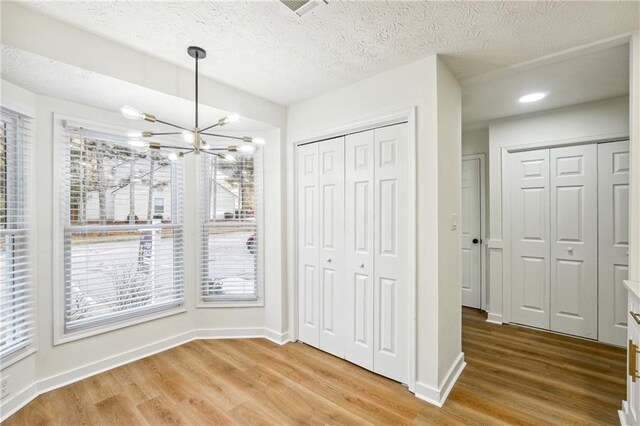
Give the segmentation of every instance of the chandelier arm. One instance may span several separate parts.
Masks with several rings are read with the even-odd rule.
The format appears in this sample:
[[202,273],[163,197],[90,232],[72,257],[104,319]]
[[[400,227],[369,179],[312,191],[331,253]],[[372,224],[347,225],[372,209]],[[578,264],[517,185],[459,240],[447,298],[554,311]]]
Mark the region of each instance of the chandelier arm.
[[240,140],[244,140],[244,138],[242,137],[226,135],[219,134],[207,133],[200,132],[200,134],[204,134],[202,135],[217,137],[231,139]]
[[152,136],[170,135],[178,135],[183,133],[181,132],[162,132],[158,133],[156,132],[152,132]]
[[212,153],[213,155],[213,152],[207,152],[210,151],[228,151],[228,148],[206,148],[208,149],[203,149],[200,151],[205,152]]
[[177,125],[164,121],[157,119],[156,118],[156,122],[167,125],[173,127],[181,129],[187,131],[192,131],[192,129],[188,129],[184,127]]
[[220,124],[218,123],[216,123],[212,125],[202,129],[201,132],[201,133],[208,130],[218,126],[220,126]]
[[156,146],[158,146],[158,149],[162,149],[163,148],[168,149],[185,150],[189,151],[193,151],[193,148],[176,146],[172,145],[160,144]]

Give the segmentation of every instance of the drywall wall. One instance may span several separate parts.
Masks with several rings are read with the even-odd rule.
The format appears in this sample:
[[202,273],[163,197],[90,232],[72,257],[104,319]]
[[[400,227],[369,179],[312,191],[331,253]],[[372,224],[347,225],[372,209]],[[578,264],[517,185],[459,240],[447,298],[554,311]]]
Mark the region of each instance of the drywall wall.
[[264,220],[272,225],[264,229],[264,287],[263,306],[226,308],[196,308],[198,282],[197,263],[199,256],[196,244],[199,240],[199,194],[196,189],[200,162],[193,156],[185,157],[184,177],[185,307],[168,316],[56,345],[56,332],[62,335],[60,313],[54,309],[56,290],[63,287],[62,269],[63,259],[57,254],[63,251],[55,246],[61,244],[59,226],[55,224],[52,212],[59,208],[58,201],[62,199],[55,184],[55,175],[61,172],[60,155],[55,138],[60,136],[61,115],[83,122],[101,123],[101,127],[146,128],[144,122],[134,122],[125,119],[117,112],[103,110],[53,98],[33,94],[10,83],[2,81],[3,105],[9,106],[26,104],[32,107],[26,112],[35,119],[34,156],[37,240],[35,248],[36,260],[37,328],[35,353],[2,370],[2,376],[10,375],[12,394],[2,400],[1,413],[3,417],[34,396],[37,391],[46,390],[134,359],[198,337],[207,338],[225,336],[267,336],[277,341],[284,339],[282,257],[284,238],[281,231],[282,217],[281,201],[282,197],[280,133],[279,129],[261,132],[260,136],[268,140],[263,152],[265,167],[263,182],[265,200]]
[[[461,90],[457,80],[439,58],[436,65],[437,95],[437,133],[438,175],[438,293],[439,297],[438,304],[438,381],[440,389],[462,352],[461,343],[461,218]],[[456,227],[452,226],[452,215],[455,215]]]
[[[390,115],[398,111],[415,108],[417,217],[417,308],[416,395],[438,404],[443,400],[442,383],[447,381],[442,378],[440,363],[445,364],[456,350],[460,355],[460,294],[459,267],[448,275],[441,268],[440,256],[460,256],[460,232],[448,230],[450,214],[459,215],[460,118],[459,113],[460,92],[457,83],[434,55],[420,60],[289,107],[288,121],[287,192],[293,195],[294,149],[296,143],[325,135],[335,129],[346,129]],[[295,276],[295,221],[288,220],[289,277]],[[289,281],[289,324],[293,335],[296,328],[294,279]],[[440,323],[439,310],[451,306],[447,323]],[[295,218],[294,197],[288,197],[288,217]],[[446,194],[452,197],[451,203],[439,205],[439,194]],[[443,143],[452,144],[441,153],[443,163],[439,162],[439,149]],[[448,97],[452,99],[448,102],[437,102]],[[442,222],[443,217],[447,217],[445,226]],[[448,175],[443,168],[450,168]]]
[[506,301],[508,294],[502,292],[509,289],[503,287],[504,246],[503,236],[504,232],[502,194],[503,188],[502,165],[506,155],[505,150],[515,147],[547,146],[599,140],[629,136],[629,98],[623,97],[562,108],[495,121],[489,124],[490,156],[490,224],[489,259],[490,310],[488,320],[498,322],[509,322],[508,307]]
[[629,117],[630,121],[629,125],[630,133],[630,159],[631,163],[630,176],[630,185],[633,190],[630,194],[630,218],[629,231],[630,235],[629,246],[629,280],[636,282],[640,282],[640,31],[636,31],[632,36],[630,52],[631,56],[630,90]]

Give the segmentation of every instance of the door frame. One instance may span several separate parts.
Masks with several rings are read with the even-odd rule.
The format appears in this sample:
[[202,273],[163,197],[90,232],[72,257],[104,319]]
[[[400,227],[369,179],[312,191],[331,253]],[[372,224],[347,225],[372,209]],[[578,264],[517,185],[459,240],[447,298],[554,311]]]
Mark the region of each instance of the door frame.
[[502,316],[501,323],[511,323],[511,207],[511,199],[510,195],[511,187],[511,183],[508,178],[509,174],[509,154],[517,152],[581,145],[596,144],[630,140],[629,135],[619,134],[602,137],[586,137],[535,143],[511,146],[505,146],[501,147],[501,173],[502,177],[501,194],[502,204],[501,208],[502,216],[502,242],[503,246],[502,267]]
[[488,241],[488,237],[486,234],[487,225],[486,198],[486,182],[485,167],[486,155],[483,153],[479,154],[462,155],[462,161],[476,159],[480,160],[480,237],[481,241],[480,245],[481,261],[480,271],[481,279],[480,285],[481,297],[481,305],[480,309],[484,311],[488,311],[488,301],[486,296],[487,280],[486,257],[486,246]]
[[293,165],[292,175],[293,179],[292,197],[293,207],[293,270],[293,284],[287,288],[293,290],[288,294],[289,320],[289,341],[297,341],[299,336],[298,281],[299,268],[298,247],[298,228],[299,222],[297,205],[298,201],[298,169],[297,150],[300,145],[319,142],[324,140],[401,123],[407,123],[407,163],[408,177],[407,183],[408,205],[408,250],[407,262],[409,289],[409,299],[413,302],[409,304],[408,363],[408,389],[415,394],[417,362],[417,256],[417,188],[416,151],[417,147],[416,136],[416,106],[359,120],[323,131],[293,142],[293,154],[291,158]]

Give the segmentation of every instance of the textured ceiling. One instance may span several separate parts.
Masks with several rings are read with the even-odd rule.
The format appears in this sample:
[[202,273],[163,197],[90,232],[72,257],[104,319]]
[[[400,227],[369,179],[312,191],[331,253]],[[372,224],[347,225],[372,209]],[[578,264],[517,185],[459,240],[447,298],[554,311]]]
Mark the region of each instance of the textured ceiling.
[[640,4],[636,2],[468,2],[339,1],[330,0],[328,5],[318,6],[301,19],[278,1],[168,2],[125,1],[93,2],[29,2],[21,4],[53,17],[179,65],[190,67],[192,62],[185,52],[187,45],[199,45],[208,50],[209,55],[202,65],[203,74],[222,82],[284,105],[293,103],[435,53],[446,55],[445,61],[460,80],[499,68],[640,27]]
[[[194,105],[192,101],[169,95],[107,76],[59,62],[11,47],[1,46],[2,79],[39,94],[117,112],[124,105],[131,105],[140,110],[152,113],[162,119],[187,127],[192,127],[194,118]],[[271,126],[242,117],[238,122],[225,126],[224,131],[259,131],[271,129]],[[228,112],[200,104],[200,119],[203,124],[213,124],[220,118],[226,116]],[[159,125],[150,125],[157,130]]]
[[[623,45],[594,52],[502,76],[489,80],[485,80],[467,85],[462,89],[462,119],[465,127],[475,123],[482,123],[494,119],[610,98],[623,96],[629,93],[629,44]],[[531,92],[544,92],[548,94],[542,101],[524,104],[518,102],[519,97]]]

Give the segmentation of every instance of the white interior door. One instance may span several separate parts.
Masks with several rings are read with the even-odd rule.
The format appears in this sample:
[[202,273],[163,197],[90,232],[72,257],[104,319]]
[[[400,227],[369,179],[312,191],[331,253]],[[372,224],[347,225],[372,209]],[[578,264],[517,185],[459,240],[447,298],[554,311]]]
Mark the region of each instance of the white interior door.
[[548,329],[550,316],[549,285],[549,160],[549,149],[513,153],[509,155],[509,167],[511,187],[510,193],[511,251],[511,316],[513,322],[541,328]]
[[375,243],[374,270],[375,279],[374,288],[374,368],[375,372],[403,383],[408,383],[408,365],[409,291],[407,279],[407,247],[406,242],[408,237],[406,144],[407,136],[407,124],[399,124],[374,130],[375,188],[374,205],[375,203],[374,226]]
[[597,339],[598,286],[597,203],[597,144],[585,145],[550,149],[551,183],[551,272],[550,276],[551,290],[551,311],[550,330],[588,338]]
[[318,144],[309,144],[298,147],[298,221],[299,225],[298,246],[299,334],[300,340],[315,347],[319,347],[319,253],[320,247],[318,211],[319,213],[319,197]]
[[480,158],[462,159],[462,219],[461,223],[462,247],[462,305],[469,307],[481,309],[481,214],[480,191]]
[[344,136],[318,143],[319,177],[319,218],[320,246],[319,250],[320,290],[320,334],[319,348],[339,357],[344,357],[344,285]]
[[374,271],[374,134],[372,130],[346,136],[345,143],[345,278],[346,295],[345,318],[346,329],[345,358],[350,361],[369,369],[373,370],[374,308],[374,295],[373,291]]
[[598,256],[599,274],[599,302],[598,337],[600,341],[621,346],[626,345],[627,331],[627,292],[622,283],[628,276],[628,251],[629,175],[629,141],[598,144],[598,213],[599,251]]

